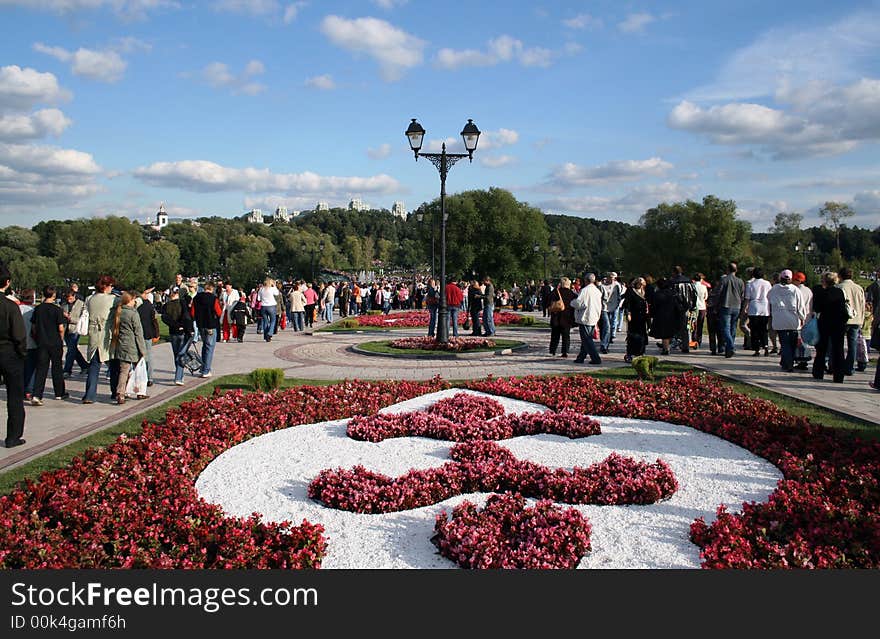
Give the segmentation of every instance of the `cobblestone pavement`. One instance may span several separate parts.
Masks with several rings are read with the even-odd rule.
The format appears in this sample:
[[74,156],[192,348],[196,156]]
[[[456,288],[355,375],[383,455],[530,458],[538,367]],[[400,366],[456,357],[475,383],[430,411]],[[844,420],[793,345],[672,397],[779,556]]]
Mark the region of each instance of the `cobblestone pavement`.
[[[309,379],[429,379],[437,375],[451,380],[501,376],[543,375],[594,370],[599,367],[572,363],[579,346],[576,330],[572,332],[572,351],[567,359],[548,356],[549,328],[510,328],[498,327],[498,338],[526,341],[530,348],[507,355],[470,355],[456,359],[420,360],[370,356],[351,352],[350,345],[366,341],[424,334],[423,330],[399,330],[394,332],[332,333],[307,334],[282,331],[268,344],[251,331],[242,343],[217,344],[212,371],[215,377],[233,373],[245,373],[259,367],[276,367],[284,369],[287,376]],[[146,400],[131,400],[121,407],[110,401],[108,384],[102,376],[98,402],[92,405],[81,405],[80,400],[84,391],[84,377],[75,375],[66,385],[72,399],[54,402],[50,381],[41,407],[26,406],[25,445],[12,449],[0,448],[0,468],[9,468],[130,417],[212,380],[187,376],[185,386],[174,386],[170,344],[158,344],[153,349],[156,382]],[[668,359],[705,368],[723,375],[828,407],[834,410],[880,424],[880,394],[868,388],[869,373],[857,373],[842,385],[815,381],[808,372],[782,373],[775,357],[752,357],[748,354],[727,359],[710,355],[704,350],[687,354],[673,353]],[[623,357],[625,350],[622,334],[603,358],[603,367],[624,366]],[[0,398],[5,399],[5,390],[0,389]],[[652,344],[648,354],[657,353]]]

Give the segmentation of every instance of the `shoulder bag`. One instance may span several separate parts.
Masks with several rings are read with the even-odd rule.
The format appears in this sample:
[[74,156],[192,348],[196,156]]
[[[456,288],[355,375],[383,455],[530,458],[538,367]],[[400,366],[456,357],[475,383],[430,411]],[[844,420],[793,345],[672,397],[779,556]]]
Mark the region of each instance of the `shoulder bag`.
[[565,311],[565,304],[562,298],[561,293],[557,288],[558,299],[555,300],[549,305],[548,310],[551,313],[559,313]]

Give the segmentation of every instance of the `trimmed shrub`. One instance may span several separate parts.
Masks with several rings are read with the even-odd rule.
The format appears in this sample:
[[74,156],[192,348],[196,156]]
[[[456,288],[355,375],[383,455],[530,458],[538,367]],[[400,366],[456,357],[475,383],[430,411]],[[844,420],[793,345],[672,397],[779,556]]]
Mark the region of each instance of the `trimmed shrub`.
[[346,318],[341,320],[337,326],[338,328],[351,329],[355,329],[359,327],[358,319],[354,318]]
[[633,359],[631,363],[637,374],[640,380],[645,380],[654,381],[654,371],[655,367],[658,362],[658,358],[653,356],[641,356]]
[[382,315],[384,311],[380,310],[369,310],[368,312],[367,310],[367,315],[374,315],[372,316],[378,315]]
[[519,319],[518,324],[522,326],[533,326],[535,323],[535,318],[531,316],[523,316]]
[[277,368],[262,368],[254,369],[250,374],[250,381],[255,391],[269,391],[278,390],[283,382],[284,378],[284,370]]

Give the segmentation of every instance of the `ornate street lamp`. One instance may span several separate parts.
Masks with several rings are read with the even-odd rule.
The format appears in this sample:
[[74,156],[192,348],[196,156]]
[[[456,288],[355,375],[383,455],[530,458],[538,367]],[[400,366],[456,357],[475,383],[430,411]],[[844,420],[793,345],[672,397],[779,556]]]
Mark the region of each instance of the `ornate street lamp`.
[[816,245],[813,241],[809,243],[798,241],[794,247],[794,251],[802,253],[803,259],[803,271],[806,276],[807,270],[807,254],[812,253],[817,249]]
[[421,156],[427,158],[439,171],[441,183],[441,231],[440,282],[439,293],[440,299],[437,330],[437,340],[441,343],[448,343],[449,328],[448,321],[448,310],[445,290],[447,277],[446,272],[446,226],[447,216],[445,207],[446,189],[446,179],[448,172],[456,162],[466,157],[472,163],[473,154],[476,149],[481,132],[470,118],[460,133],[467,153],[447,153],[445,141],[442,145],[440,153],[420,153],[426,130],[413,118],[405,133],[416,160]]

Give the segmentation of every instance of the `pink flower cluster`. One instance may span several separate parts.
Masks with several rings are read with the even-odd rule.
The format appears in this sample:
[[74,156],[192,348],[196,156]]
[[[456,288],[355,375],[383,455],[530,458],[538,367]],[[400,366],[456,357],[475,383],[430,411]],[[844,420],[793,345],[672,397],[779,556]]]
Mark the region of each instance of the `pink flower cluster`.
[[446,387],[437,379],[427,382],[344,382],[331,387],[299,387],[275,394],[230,392],[189,402],[168,412],[164,424],[145,424],[143,434],[130,438],[123,436],[106,449],[91,450],[64,469],[44,473],[37,482],[28,482],[0,500],[0,568],[318,568],[327,548],[322,527],[303,521],[300,525],[265,523],[255,514],[246,518],[227,517],[218,506],[208,504],[198,496],[193,483],[203,468],[220,453],[252,437],[290,426],[348,417],[357,412],[372,413],[403,398],[414,397]]
[[785,476],[766,503],[745,503],[742,514],[732,514],[721,506],[712,525],[700,518],[691,526],[691,538],[700,548],[705,568],[880,568],[880,444],[819,426],[783,411],[771,402],[742,396],[712,377],[684,375],[667,378],[655,384],[605,382],[582,376],[573,377],[501,379],[492,378],[469,385],[476,390],[543,403],[555,409],[574,407],[589,413],[666,421],[685,425],[724,438],[772,462]]
[[503,407],[495,400],[466,393],[459,393],[453,397],[440,400],[424,411],[406,413],[357,416],[351,419],[346,431],[350,438],[363,441],[377,442],[392,438],[416,436],[449,441],[496,440],[546,433],[576,438],[599,434],[601,430],[598,422],[580,412],[568,409],[557,412],[545,412],[505,415]]
[[391,348],[421,350],[439,350],[455,352],[495,347],[495,341],[490,339],[477,337],[450,337],[447,343],[440,343],[436,338],[428,336],[422,337],[415,337],[395,339],[390,342]]
[[538,501],[534,507],[527,507],[525,497],[515,494],[491,495],[482,511],[468,500],[455,507],[450,518],[443,511],[436,519],[433,541],[441,554],[464,568],[484,569],[574,569],[580,560],[591,548],[590,539],[591,527],[586,517],[574,508],[563,509],[546,500]]
[[612,453],[607,459],[586,468],[575,467],[572,471],[553,469],[531,462],[517,459],[510,451],[491,441],[478,440],[456,444],[449,453],[454,460],[436,468],[410,471],[395,479],[357,465],[351,469],[325,469],[309,484],[308,496],[331,508],[360,513],[380,513],[395,512],[428,506],[457,495],[473,492],[509,492],[571,504],[649,504],[671,496],[679,488],[670,467],[660,460],[652,464],[641,462]]
[[[359,326],[381,327],[385,328],[392,327],[404,327],[408,328],[423,327],[429,327],[429,312],[424,310],[396,312],[388,315],[361,315],[357,316]],[[504,311],[496,311],[493,315],[495,326],[519,324],[522,316],[515,313]],[[463,325],[469,316],[463,312],[458,314],[458,324]]]

